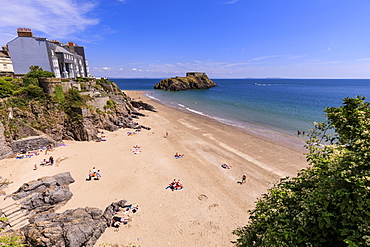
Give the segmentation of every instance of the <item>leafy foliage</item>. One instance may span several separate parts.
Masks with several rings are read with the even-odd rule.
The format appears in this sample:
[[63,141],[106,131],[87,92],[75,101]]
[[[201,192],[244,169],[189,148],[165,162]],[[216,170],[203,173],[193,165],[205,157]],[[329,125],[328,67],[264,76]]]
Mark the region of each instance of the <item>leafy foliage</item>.
[[53,94],[56,100],[59,104],[65,104],[66,100],[65,97],[65,93],[63,92],[62,85],[57,85],[54,90]]
[[246,226],[236,229],[233,233],[239,237],[235,243],[239,246],[364,246],[370,246],[370,150],[370,103],[364,102],[365,98],[359,96],[355,98],[347,98],[343,100],[344,104],[338,108],[332,107],[325,110],[327,118],[327,123],[316,124],[310,135],[310,139],[307,143],[308,150],[307,159],[311,166],[303,170],[295,178],[284,178],[257,202],[255,209],[251,211],[250,222]]
[[21,88],[13,94],[16,96],[21,96],[21,97],[33,99],[40,100],[45,98],[45,94],[42,88],[38,86],[32,84]]
[[27,245],[23,244],[22,238],[19,236],[14,235],[10,234],[6,234],[8,235],[1,236],[0,239],[0,246],[3,247],[22,247]]
[[40,67],[36,65],[32,65],[34,66],[30,66],[30,71],[24,76],[27,78],[32,78],[49,77],[55,77],[55,74],[51,72],[47,71],[45,71]]
[[15,87],[12,83],[7,80],[0,78],[0,98],[5,97],[7,97],[13,94]]
[[104,109],[106,109],[113,108],[117,103],[113,100],[109,99],[109,101],[108,99],[105,106],[104,104]]

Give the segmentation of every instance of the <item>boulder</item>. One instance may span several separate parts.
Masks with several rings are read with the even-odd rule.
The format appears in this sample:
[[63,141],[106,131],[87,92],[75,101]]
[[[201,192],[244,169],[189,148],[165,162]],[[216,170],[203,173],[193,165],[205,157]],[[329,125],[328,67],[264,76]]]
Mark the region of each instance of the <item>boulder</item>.
[[43,177],[23,184],[17,191],[11,194],[11,197],[15,200],[21,200],[20,204],[22,209],[26,209],[30,215],[36,214],[40,212],[51,211],[55,210],[56,207],[63,205],[70,200],[73,194],[69,189],[69,184],[74,182],[74,180],[69,172],[67,172],[51,176]]
[[43,214],[35,216],[33,219],[30,219],[30,224],[22,228],[22,232],[25,238],[27,246],[66,247],[94,246],[94,245],[98,239],[111,224],[111,220],[114,214],[119,208],[123,208],[127,200],[121,200],[110,205],[105,209],[104,213],[100,209],[88,207],[68,210],[60,214],[53,213],[51,214]]

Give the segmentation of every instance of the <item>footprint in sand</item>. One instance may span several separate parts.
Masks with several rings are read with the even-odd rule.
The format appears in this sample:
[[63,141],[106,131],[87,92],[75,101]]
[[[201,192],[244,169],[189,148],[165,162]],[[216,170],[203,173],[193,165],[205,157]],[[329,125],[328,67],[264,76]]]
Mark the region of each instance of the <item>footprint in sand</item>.
[[210,209],[215,208],[219,206],[218,204],[213,204],[209,206],[209,210],[212,210]]
[[209,198],[204,194],[202,194],[198,196],[198,199],[202,201],[202,200],[206,200]]

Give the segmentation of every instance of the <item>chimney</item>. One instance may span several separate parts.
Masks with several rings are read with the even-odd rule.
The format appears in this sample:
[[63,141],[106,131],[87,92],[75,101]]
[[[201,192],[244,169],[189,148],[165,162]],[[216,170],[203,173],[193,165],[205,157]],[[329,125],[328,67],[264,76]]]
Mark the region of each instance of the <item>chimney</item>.
[[70,47],[74,46],[74,43],[70,41],[68,43],[69,48]]
[[57,40],[47,40],[50,41],[52,43],[59,45],[61,43]]
[[30,28],[19,28],[17,29],[18,37],[33,37],[33,34]]

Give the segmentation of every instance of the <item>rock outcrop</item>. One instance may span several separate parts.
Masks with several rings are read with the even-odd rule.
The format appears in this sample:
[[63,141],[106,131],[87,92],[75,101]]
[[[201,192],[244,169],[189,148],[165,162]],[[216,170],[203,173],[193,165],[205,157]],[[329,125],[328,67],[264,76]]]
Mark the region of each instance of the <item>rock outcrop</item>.
[[8,156],[13,153],[12,149],[8,146],[5,140],[4,131],[5,130],[3,125],[0,121],[0,159],[4,158]]
[[88,207],[84,208],[79,208],[72,210],[68,210],[60,214],[44,214],[30,220],[30,224],[22,228],[22,232],[27,246],[64,247],[82,247],[93,246],[106,229],[106,228],[110,226],[112,218],[115,212],[124,207],[126,200],[121,200],[121,201],[113,203],[107,207],[103,213],[100,209]]
[[207,89],[218,86],[213,81],[209,79],[207,75],[202,73],[187,73],[187,77],[178,77],[165,79],[154,85],[154,89],[160,89],[168,91],[181,91],[191,89]]
[[14,200],[19,201],[20,210],[25,211],[28,218],[28,224],[18,229],[14,230],[6,219],[0,219],[0,229],[4,230],[0,234],[0,235],[12,232],[17,235],[21,236],[26,246],[65,247],[82,247],[93,246],[108,227],[112,226],[112,220],[115,213],[127,207],[126,200],[121,200],[110,205],[103,212],[101,209],[89,207],[67,210],[62,213],[55,213],[55,210],[66,203],[73,196],[69,189],[69,184],[75,181],[68,172],[50,176],[44,177],[23,184],[18,190],[10,195]]
[[[19,97],[11,97],[0,99],[0,159],[4,158],[21,150],[29,151],[39,149],[48,145],[54,147],[59,145],[65,140],[88,141],[98,140],[98,130],[114,131],[121,127],[132,128],[138,125],[132,120],[137,115],[141,115],[138,108],[154,111],[153,107],[147,104],[138,102],[131,103],[131,99],[121,91],[115,83],[107,80],[94,81],[83,83],[84,90],[91,89],[90,91],[78,93],[70,94],[59,91],[59,98],[49,91],[53,91],[59,85],[54,85],[53,88],[46,87],[48,96],[42,100],[30,98],[26,99]],[[69,101],[66,102],[67,95]]]
[[16,201],[20,200],[21,209],[27,210],[29,215],[31,216],[41,212],[53,212],[56,208],[61,206],[68,202],[72,197],[72,193],[69,189],[69,185],[75,181],[71,176],[72,175],[68,172],[52,176],[48,176],[44,177],[25,183],[15,192],[11,194],[12,199]]

